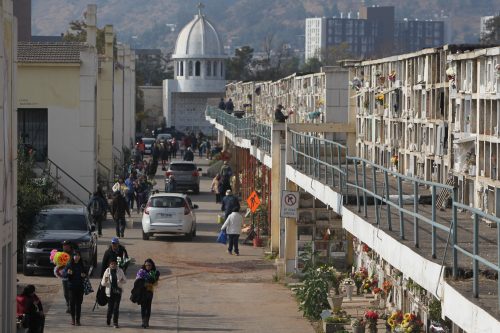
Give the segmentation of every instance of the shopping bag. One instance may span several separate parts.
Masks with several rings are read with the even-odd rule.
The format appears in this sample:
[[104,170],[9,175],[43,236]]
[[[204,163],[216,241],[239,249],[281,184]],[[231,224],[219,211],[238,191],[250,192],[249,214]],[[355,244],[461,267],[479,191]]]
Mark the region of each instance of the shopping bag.
[[89,295],[90,293],[94,292],[92,286],[88,277],[85,277],[83,281],[83,285],[84,293],[85,295]]
[[222,215],[220,214],[218,214],[217,217],[217,222],[218,224],[222,224],[224,221],[224,219]]
[[217,242],[222,244],[226,244],[227,240],[227,235],[225,230],[222,230],[219,234],[217,238]]

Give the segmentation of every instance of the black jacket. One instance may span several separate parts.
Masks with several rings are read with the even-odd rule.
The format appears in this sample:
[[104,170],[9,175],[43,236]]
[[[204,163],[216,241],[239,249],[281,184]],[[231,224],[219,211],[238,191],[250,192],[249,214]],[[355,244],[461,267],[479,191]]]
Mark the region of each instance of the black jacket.
[[288,117],[287,115],[286,117],[280,109],[276,109],[275,112],[275,120],[276,122],[280,122],[284,123]]
[[133,290],[132,288],[131,293],[130,300],[134,303],[140,305],[142,304],[146,295],[145,279],[136,279],[134,283]]
[[193,161],[194,159],[194,153],[191,151],[186,151],[184,155],[184,156],[183,160],[186,161]]
[[239,201],[237,197],[233,195],[228,195],[223,198],[222,202],[221,211],[222,209],[225,213],[225,218],[234,211],[235,208],[240,209],[240,205]]
[[112,246],[110,245],[103,255],[101,271],[101,277],[102,277],[106,269],[108,268],[110,260],[112,259],[116,260],[118,256],[119,257],[124,258],[128,258],[128,254],[127,251],[124,246],[120,245],[118,247],[117,252],[113,251]]

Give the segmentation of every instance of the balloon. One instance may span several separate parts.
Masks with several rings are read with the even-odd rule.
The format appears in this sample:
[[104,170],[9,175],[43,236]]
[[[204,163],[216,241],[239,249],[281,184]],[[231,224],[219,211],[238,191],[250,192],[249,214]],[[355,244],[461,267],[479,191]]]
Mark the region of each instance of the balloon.
[[56,254],[58,251],[57,249],[53,249],[50,253],[50,260],[53,264],[54,262],[54,258]]

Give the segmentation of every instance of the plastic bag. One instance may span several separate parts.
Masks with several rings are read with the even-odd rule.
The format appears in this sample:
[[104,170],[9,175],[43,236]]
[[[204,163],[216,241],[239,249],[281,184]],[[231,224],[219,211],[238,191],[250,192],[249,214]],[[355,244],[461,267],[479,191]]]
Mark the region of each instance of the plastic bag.
[[222,230],[219,234],[217,238],[217,242],[222,244],[226,244],[227,240],[227,235],[225,230]]

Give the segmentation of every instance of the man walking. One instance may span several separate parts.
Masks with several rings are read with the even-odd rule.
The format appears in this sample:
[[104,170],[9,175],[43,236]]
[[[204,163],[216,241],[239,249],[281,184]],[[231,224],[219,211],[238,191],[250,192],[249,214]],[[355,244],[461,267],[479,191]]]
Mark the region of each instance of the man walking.
[[124,272],[126,272],[129,262],[129,258],[128,253],[125,247],[121,245],[117,237],[112,237],[111,244],[105,252],[103,256],[101,268],[101,277],[103,276],[111,261],[116,261],[119,267],[123,269]]
[[111,206],[111,214],[116,225],[116,237],[124,237],[124,231],[126,222],[125,221],[125,214],[126,212],[130,218],[130,210],[128,205],[125,199],[118,190],[114,195]]
[[237,197],[233,195],[231,190],[227,190],[226,193],[225,197],[222,199],[222,203],[221,210],[225,212],[224,220],[225,219],[226,220],[231,213],[240,210],[240,205],[239,201]]
[[231,254],[233,253],[233,247],[234,249],[235,256],[239,256],[239,251],[238,242],[240,234],[243,221],[243,218],[239,212],[239,207],[235,207],[231,213],[227,218],[225,222],[221,228],[221,230],[226,230],[227,235],[229,240],[228,249],[228,253]]
[[106,207],[107,205],[104,199],[98,191],[93,193],[93,195],[87,205],[87,210],[91,219],[93,224],[97,227],[98,232],[98,236],[101,237],[102,235],[102,223],[105,218],[106,214]]

